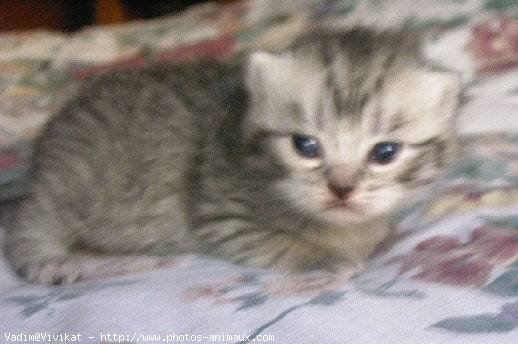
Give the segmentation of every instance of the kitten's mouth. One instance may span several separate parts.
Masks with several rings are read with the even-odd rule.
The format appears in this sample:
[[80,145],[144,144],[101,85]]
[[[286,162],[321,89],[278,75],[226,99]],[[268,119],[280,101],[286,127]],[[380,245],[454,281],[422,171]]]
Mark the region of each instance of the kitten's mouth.
[[360,213],[362,212],[357,204],[344,200],[333,200],[327,202],[324,208],[325,211],[333,210],[338,211],[347,211],[356,213]]

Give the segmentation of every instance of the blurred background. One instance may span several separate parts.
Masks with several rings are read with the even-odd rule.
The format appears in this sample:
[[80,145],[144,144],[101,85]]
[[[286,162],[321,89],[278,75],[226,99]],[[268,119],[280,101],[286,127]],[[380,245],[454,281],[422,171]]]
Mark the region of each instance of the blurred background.
[[5,0],[0,2],[0,31],[16,31],[41,28],[52,29],[69,32],[77,30],[87,25],[100,24],[113,24],[126,22],[135,19],[146,19],[158,17],[178,12],[192,5],[208,1],[206,0]]

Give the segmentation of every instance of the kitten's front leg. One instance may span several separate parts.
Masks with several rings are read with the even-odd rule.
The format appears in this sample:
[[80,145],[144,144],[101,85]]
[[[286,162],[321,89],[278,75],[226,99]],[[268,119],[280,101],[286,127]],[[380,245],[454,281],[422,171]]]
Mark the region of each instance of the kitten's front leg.
[[230,260],[237,264],[260,268],[270,268],[279,271],[285,272],[300,273],[314,271],[318,271],[335,275],[344,281],[355,275],[363,269],[364,265],[361,263],[354,262],[326,248],[316,245],[301,238],[290,234],[282,233],[284,234],[273,234],[266,238],[254,243],[255,246],[247,245],[247,249],[236,255],[231,256]]

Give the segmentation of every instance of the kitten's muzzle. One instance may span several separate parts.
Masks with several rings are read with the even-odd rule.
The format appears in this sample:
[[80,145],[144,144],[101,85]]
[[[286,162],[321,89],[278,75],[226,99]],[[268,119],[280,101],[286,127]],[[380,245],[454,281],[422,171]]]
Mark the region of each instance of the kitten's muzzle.
[[363,212],[359,205],[355,203],[345,200],[335,199],[325,203],[324,210],[327,211],[345,211],[360,214],[364,213]]

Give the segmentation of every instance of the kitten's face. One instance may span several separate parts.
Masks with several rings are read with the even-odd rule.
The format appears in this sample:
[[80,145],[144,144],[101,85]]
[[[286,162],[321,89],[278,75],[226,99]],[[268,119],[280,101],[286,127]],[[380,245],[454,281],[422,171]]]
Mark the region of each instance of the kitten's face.
[[275,166],[285,171],[283,177],[273,180],[269,192],[271,198],[283,199],[290,206],[289,212],[317,219],[332,226],[343,226],[353,222],[360,222],[388,214],[434,179],[451,156],[453,143],[452,122],[456,110],[458,87],[456,78],[448,74],[427,70],[409,62],[409,66],[400,65],[390,70],[381,67],[384,61],[382,53],[361,65],[356,66],[343,55],[337,55],[331,63],[324,65],[316,55],[295,52],[280,56],[258,53],[251,58],[249,73],[249,84],[252,94],[252,110],[244,128],[253,137],[254,133],[261,133],[260,143],[267,161],[275,161]]

